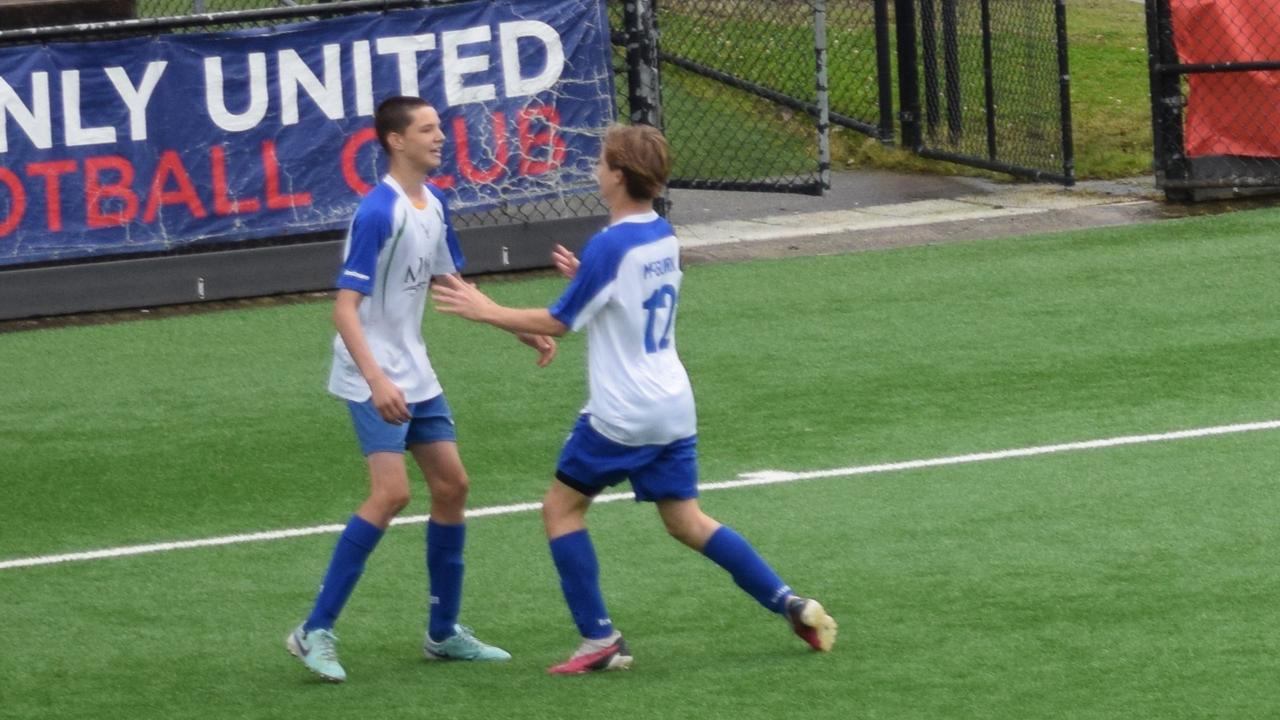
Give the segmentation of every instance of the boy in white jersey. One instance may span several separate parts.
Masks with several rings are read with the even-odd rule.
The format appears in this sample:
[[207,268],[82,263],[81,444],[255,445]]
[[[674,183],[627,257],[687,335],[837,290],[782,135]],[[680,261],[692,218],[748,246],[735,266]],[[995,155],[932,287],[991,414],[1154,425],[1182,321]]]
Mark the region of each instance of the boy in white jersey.
[[[370,473],[370,494],[352,517],[340,537],[310,616],[286,638],[286,648],[322,679],[341,683],[347,677],[335,654],[334,623],[361,574],[367,558],[394,517],[410,502],[404,452],[409,450],[424,475],[432,498],[425,551],[430,593],[429,621],[422,651],[429,660],[509,660],[510,654],[476,639],[469,628],[457,624],[463,579],[464,509],[469,482],[459,456],[451,413],[428,357],[421,332],[427,289],[433,277],[453,276],[464,262],[442,193],[426,183],[426,175],[440,165],[444,138],[437,112],[419,97],[393,97],[381,103],[374,118],[378,140],[390,158],[388,176],[360,202],[349,230],[333,316],[337,331],[328,390],[347,402]],[[553,339],[522,334],[519,339],[538,350],[540,366],[549,363],[557,350]]]
[[543,501],[543,518],[561,587],[583,641],[569,659],[548,669],[555,675],[629,668],[633,660],[626,643],[610,621],[599,589],[597,560],[584,521],[593,497],[605,488],[629,478],[638,501],[654,502],[669,533],[727,570],[737,584],[765,607],[788,618],[793,630],[816,650],[829,651],[835,641],[836,624],[817,601],[795,595],[744,538],[701,511],[697,502],[696,417],[688,376],[676,352],[675,323],[682,277],[678,244],[671,226],[654,212],[652,200],[659,195],[671,169],[668,145],[658,130],[645,126],[613,126],[608,130],[596,172],[601,195],[610,208],[611,225],[588,241],[580,262],[570,251],[558,246],[552,259],[571,284],[550,308],[511,309],[495,303],[476,288],[453,277],[444,280],[431,291],[438,310],[512,331],[558,336],[585,328],[588,334],[589,399],[561,453],[555,477]]

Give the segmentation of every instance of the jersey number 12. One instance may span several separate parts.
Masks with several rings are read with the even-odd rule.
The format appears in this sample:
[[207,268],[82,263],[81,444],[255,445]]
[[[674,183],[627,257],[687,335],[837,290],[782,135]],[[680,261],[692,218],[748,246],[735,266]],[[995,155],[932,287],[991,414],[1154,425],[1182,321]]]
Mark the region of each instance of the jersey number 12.
[[[644,341],[646,353],[654,353],[669,347],[671,333],[675,316],[677,297],[677,292],[674,286],[667,284],[657,289],[642,305],[648,311]],[[659,324],[657,318],[658,310],[668,309],[664,326],[660,336],[655,334]]]

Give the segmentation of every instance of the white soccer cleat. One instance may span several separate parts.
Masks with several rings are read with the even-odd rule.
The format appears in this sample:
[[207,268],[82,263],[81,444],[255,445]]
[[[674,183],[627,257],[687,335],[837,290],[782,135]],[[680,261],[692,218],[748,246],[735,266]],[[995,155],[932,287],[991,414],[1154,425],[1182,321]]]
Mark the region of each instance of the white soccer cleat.
[[794,596],[787,601],[786,614],[795,633],[804,640],[815,650],[822,652],[829,652],[835,643],[838,625],[817,600]]

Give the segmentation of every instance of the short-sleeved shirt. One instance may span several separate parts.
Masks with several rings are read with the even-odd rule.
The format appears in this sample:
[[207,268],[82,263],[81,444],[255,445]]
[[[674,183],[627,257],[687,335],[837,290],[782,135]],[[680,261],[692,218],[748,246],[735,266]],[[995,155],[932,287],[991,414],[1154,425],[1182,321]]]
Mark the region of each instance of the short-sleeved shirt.
[[612,441],[631,446],[670,443],[696,434],[696,413],[688,375],[677,354],[675,336],[677,310],[682,277],[678,242],[669,223],[654,212],[628,216],[592,237],[582,253],[580,268],[560,298],[549,308],[551,315],[575,332],[587,328],[589,397],[585,410],[594,429]]
[[[430,277],[460,271],[464,261],[442,191],[427,184],[427,206],[417,209],[397,182],[388,175],[360,202],[349,229],[344,249],[344,259],[336,284],[338,288],[362,293],[358,316],[368,344],[381,370],[404,392],[406,402],[421,402],[440,394],[442,389],[429,361],[421,329]],[[371,397],[371,391],[339,334],[333,340],[333,361],[328,386],[330,392],[349,401],[362,402]]]

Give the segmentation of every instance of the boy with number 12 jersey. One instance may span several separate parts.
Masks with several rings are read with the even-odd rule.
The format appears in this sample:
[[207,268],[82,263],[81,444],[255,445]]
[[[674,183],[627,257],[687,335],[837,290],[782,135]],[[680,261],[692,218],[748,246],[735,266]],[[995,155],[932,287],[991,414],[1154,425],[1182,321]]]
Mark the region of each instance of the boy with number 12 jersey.
[[556,247],[552,262],[572,282],[550,308],[509,308],[496,304],[476,287],[449,276],[431,290],[439,310],[511,331],[555,335],[585,329],[588,336],[589,400],[561,451],[554,479],[543,500],[543,520],[562,590],[582,640],[568,659],[548,669],[554,675],[628,669],[633,661],[629,647],[608,616],[599,585],[598,561],[584,521],[594,497],[606,488],[629,479],[637,501],[654,502],[669,534],[726,570],[738,586],[766,608],[788,619],[793,631],[819,652],[832,649],[838,627],[820,602],[795,594],[742,536],[704,513],[698,505],[696,416],[689,380],[676,351],[675,326],[681,286],[678,243],[671,227],[653,208],[671,169],[669,147],[658,130],[645,126],[613,126],[607,131],[595,173],[602,197],[610,209],[610,226],[590,239],[580,260],[564,247]]
[[675,343],[676,304],[682,277],[678,262],[679,250],[672,226],[654,211],[625,217],[592,238],[585,249],[580,270],[558,301],[550,309],[550,314],[573,332],[586,328],[588,347],[589,402],[584,410],[593,429],[613,441],[628,446],[667,444],[696,434],[696,414],[689,378],[677,354]]

